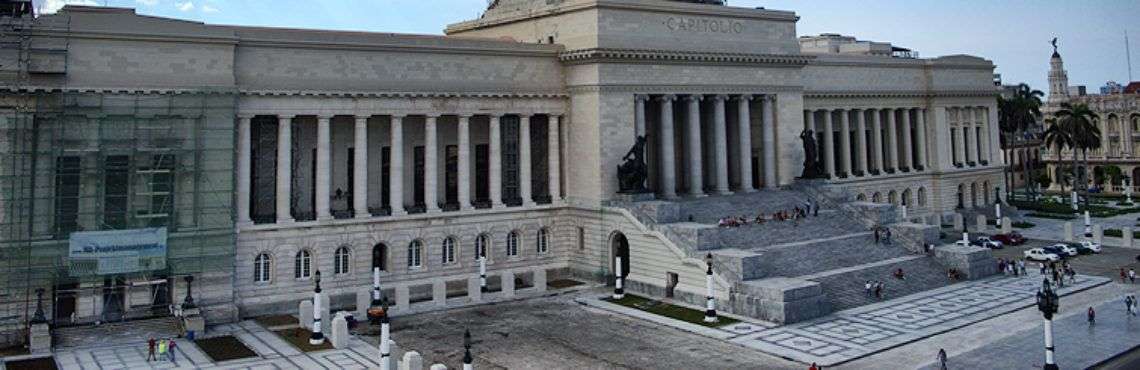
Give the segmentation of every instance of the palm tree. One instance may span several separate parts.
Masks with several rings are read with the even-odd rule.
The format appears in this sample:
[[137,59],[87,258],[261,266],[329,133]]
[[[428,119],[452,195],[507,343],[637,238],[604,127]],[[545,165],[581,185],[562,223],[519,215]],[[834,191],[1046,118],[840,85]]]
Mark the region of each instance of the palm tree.
[[1087,151],[1101,146],[1101,133],[1099,129],[1092,121],[1099,116],[1085,104],[1075,104],[1063,103],[1060,110],[1055,114],[1062,122],[1069,122],[1065,127],[1069,128],[1076,149],[1081,149],[1083,160],[1082,176],[1078,180],[1085,195],[1084,206],[1088,207],[1088,182],[1085,177],[1088,173],[1088,164]]
[[[999,128],[1001,132],[1002,146],[1006,156],[1006,163],[1011,163],[1012,153],[1016,134],[1022,133],[1027,129],[1035,124],[1041,115],[1040,108],[1042,104],[1041,98],[1045,95],[1042,91],[1033,89],[1025,83],[1020,83],[1010,99],[998,96],[999,118]],[[1023,156],[1022,167],[1023,177],[1028,180],[1024,183],[1027,196],[1032,190],[1032,169],[1027,160],[1027,156]],[[1008,178],[1010,182],[1006,188],[1008,193],[1012,195],[1012,174],[1014,170],[1010,168]]]
[[[1071,134],[1071,130],[1068,130],[1066,122],[1059,122],[1055,119],[1051,118],[1046,120],[1047,129],[1044,134],[1045,147],[1053,148],[1059,161],[1063,159],[1063,151],[1067,148],[1073,148],[1073,162],[1076,163],[1076,154],[1075,143]],[[1065,183],[1058,173],[1058,177],[1052,180],[1058,182],[1064,192]],[[1058,170],[1062,167],[1058,165]]]

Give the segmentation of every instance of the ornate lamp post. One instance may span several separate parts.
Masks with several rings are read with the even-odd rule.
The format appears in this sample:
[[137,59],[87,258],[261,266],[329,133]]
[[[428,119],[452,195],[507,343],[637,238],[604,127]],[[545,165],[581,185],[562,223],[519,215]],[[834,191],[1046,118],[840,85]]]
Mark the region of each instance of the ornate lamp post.
[[379,319],[381,327],[381,331],[379,347],[380,353],[380,370],[391,370],[390,339],[390,320],[386,313],[388,309],[386,300],[383,301]]
[[706,256],[705,261],[707,266],[706,277],[706,311],[703,321],[709,323],[714,323],[718,321],[717,314],[715,308],[715,301],[713,295],[713,272],[712,267],[713,257],[710,252]]
[[1057,313],[1059,304],[1059,297],[1052,289],[1048,279],[1043,279],[1043,285],[1042,290],[1037,293],[1037,305],[1039,310],[1043,313],[1044,319],[1045,359],[1045,364],[1043,368],[1046,370],[1055,370],[1059,369],[1054,360],[1054,353],[1052,329],[1052,319],[1054,314]]
[[47,321],[43,308],[42,300],[45,290],[42,288],[36,288],[37,299],[37,303],[33,318],[32,317],[31,323],[34,324],[46,323]]
[[381,316],[385,315],[386,310],[381,307],[383,302],[381,301],[382,293],[380,287],[380,267],[374,267],[373,272],[373,287],[371,297],[370,307],[367,311],[367,315],[371,324],[379,324]]
[[187,290],[182,307],[184,309],[195,308],[194,300],[192,296],[192,282],[194,281],[194,277],[191,275],[187,275],[184,279],[187,285]]
[[479,248],[479,263],[480,285],[480,293],[488,293],[486,271],[486,253],[485,249],[486,247],[485,245]]
[[308,342],[312,345],[318,345],[323,344],[325,340],[321,328],[321,317],[322,309],[320,281],[320,272],[319,270],[315,272],[315,285],[313,303],[313,314],[314,316],[312,333]]
[[463,360],[463,370],[473,370],[473,358],[470,351],[472,344],[471,336],[469,330],[465,329],[463,343],[465,350],[465,354]]
[[1093,235],[1091,225],[1091,218],[1089,210],[1085,210],[1084,215],[1084,226],[1085,224],[1084,236],[1087,238],[1091,238]]

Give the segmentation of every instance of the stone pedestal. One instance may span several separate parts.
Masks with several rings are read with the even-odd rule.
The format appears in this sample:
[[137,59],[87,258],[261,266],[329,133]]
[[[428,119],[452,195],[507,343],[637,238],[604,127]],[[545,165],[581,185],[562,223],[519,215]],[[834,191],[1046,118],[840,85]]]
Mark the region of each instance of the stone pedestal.
[[347,347],[349,342],[349,334],[347,322],[343,315],[339,315],[332,320],[330,340],[334,348],[341,349]]
[[956,269],[967,279],[973,280],[993,275],[998,273],[996,261],[992,256],[991,251],[986,248],[971,246],[946,245],[941,247],[935,248],[935,259],[943,266]]
[[1097,225],[1093,225],[1093,241],[1098,244],[1102,244],[1103,240],[1103,226],[1098,224]]
[[1064,224],[1063,233],[1064,241],[1069,242],[1070,242],[1074,241],[1073,234],[1073,226],[1072,222],[1067,222]]
[[503,297],[513,297],[515,294],[515,288],[514,273],[511,271],[504,271],[501,276],[501,280],[502,294]]
[[182,319],[184,328],[187,332],[194,331],[196,336],[205,332],[205,320],[201,313],[201,308],[192,308],[184,310]]
[[980,214],[976,216],[976,231],[980,233],[982,233],[986,232],[987,228],[987,217],[984,215]]
[[467,290],[467,294],[471,302],[482,302],[480,278],[476,276],[468,279]]
[[434,364],[428,369],[431,370],[446,370],[448,369],[446,365],[436,363],[438,364]]
[[1133,247],[1133,231],[1132,227],[1123,227],[1122,230],[1123,247],[1129,248]]
[[299,319],[301,327],[312,330],[313,318],[313,305],[312,301],[308,300],[302,300],[299,305]]
[[545,268],[540,268],[534,271],[534,285],[535,289],[539,292],[543,292],[547,290],[547,273]]
[[433,303],[437,306],[446,306],[446,282],[442,280],[433,282],[432,286],[433,296]]
[[423,361],[422,357],[418,352],[414,351],[407,351],[404,355],[399,365],[399,370],[423,370]]
[[1008,234],[1012,232],[1012,222],[1010,218],[1008,217],[1003,217],[1001,220],[1001,233],[1006,234]]
[[50,328],[47,323],[30,324],[28,342],[29,350],[31,354],[50,352],[51,350],[51,341]]
[[958,213],[955,213],[952,218],[953,220],[953,229],[956,231],[962,231],[964,227],[964,219],[962,215]]

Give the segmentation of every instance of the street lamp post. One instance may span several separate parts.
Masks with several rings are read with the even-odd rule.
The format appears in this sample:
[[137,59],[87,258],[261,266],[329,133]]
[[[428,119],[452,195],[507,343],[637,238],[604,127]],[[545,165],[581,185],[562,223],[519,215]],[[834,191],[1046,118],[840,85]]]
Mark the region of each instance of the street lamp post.
[[374,267],[373,272],[373,289],[372,289],[370,306],[367,311],[367,315],[372,325],[379,324],[381,317],[385,315],[385,310],[382,306],[382,292],[380,288],[380,267]]
[[1091,219],[1090,212],[1086,209],[1084,213],[1084,226],[1085,224],[1084,236],[1087,238],[1091,238],[1093,235],[1091,225]]
[[473,358],[470,351],[472,344],[471,336],[469,330],[465,330],[463,344],[465,349],[465,353],[463,359],[463,370],[473,370]]
[[1059,300],[1058,295],[1054,292],[1048,279],[1043,279],[1043,285],[1042,290],[1037,293],[1037,303],[1038,309],[1042,312],[1044,319],[1045,361],[1044,370],[1057,370],[1059,369],[1054,360],[1054,346],[1052,328],[1052,321],[1054,314],[1058,312]]
[[386,300],[382,304],[381,312],[379,316],[379,321],[381,325],[380,341],[379,345],[380,355],[380,370],[391,370],[390,337],[390,320],[387,314],[388,308]]
[[706,275],[706,311],[703,321],[709,323],[714,323],[718,321],[713,294],[713,272],[712,267],[713,257],[710,252],[706,256],[705,261],[707,266]]
[[312,345],[320,345],[324,343],[325,339],[322,332],[321,323],[322,309],[320,281],[320,272],[319,270],[315,272],[315,286],[313,300],[313,316],[314,316],[312,332],[308,342]]
[[194,300],[192,296],[192,282],[194,281],[194,277],[191,275],[187,275],[184,279],[187,285],[187,290],[182,307],[184,309],[195,308]]
[[31,321],[32,324],[47,323],[47,320],[43,308],[43,304],[42,300],[44,292],[45,292],[44,288],[38,288],[35,290],[37,297],[37,303],[35,312]]

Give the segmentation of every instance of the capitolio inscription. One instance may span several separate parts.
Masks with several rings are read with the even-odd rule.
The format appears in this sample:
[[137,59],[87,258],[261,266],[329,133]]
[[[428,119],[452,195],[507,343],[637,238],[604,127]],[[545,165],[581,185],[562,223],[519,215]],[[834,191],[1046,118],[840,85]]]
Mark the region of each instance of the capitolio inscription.
[[737,21],[706,18],[685,17],[681,16],[674,16],[666,19],[665,24],[672,31],[702,33],[742,33],[744,27],[743,23]]

